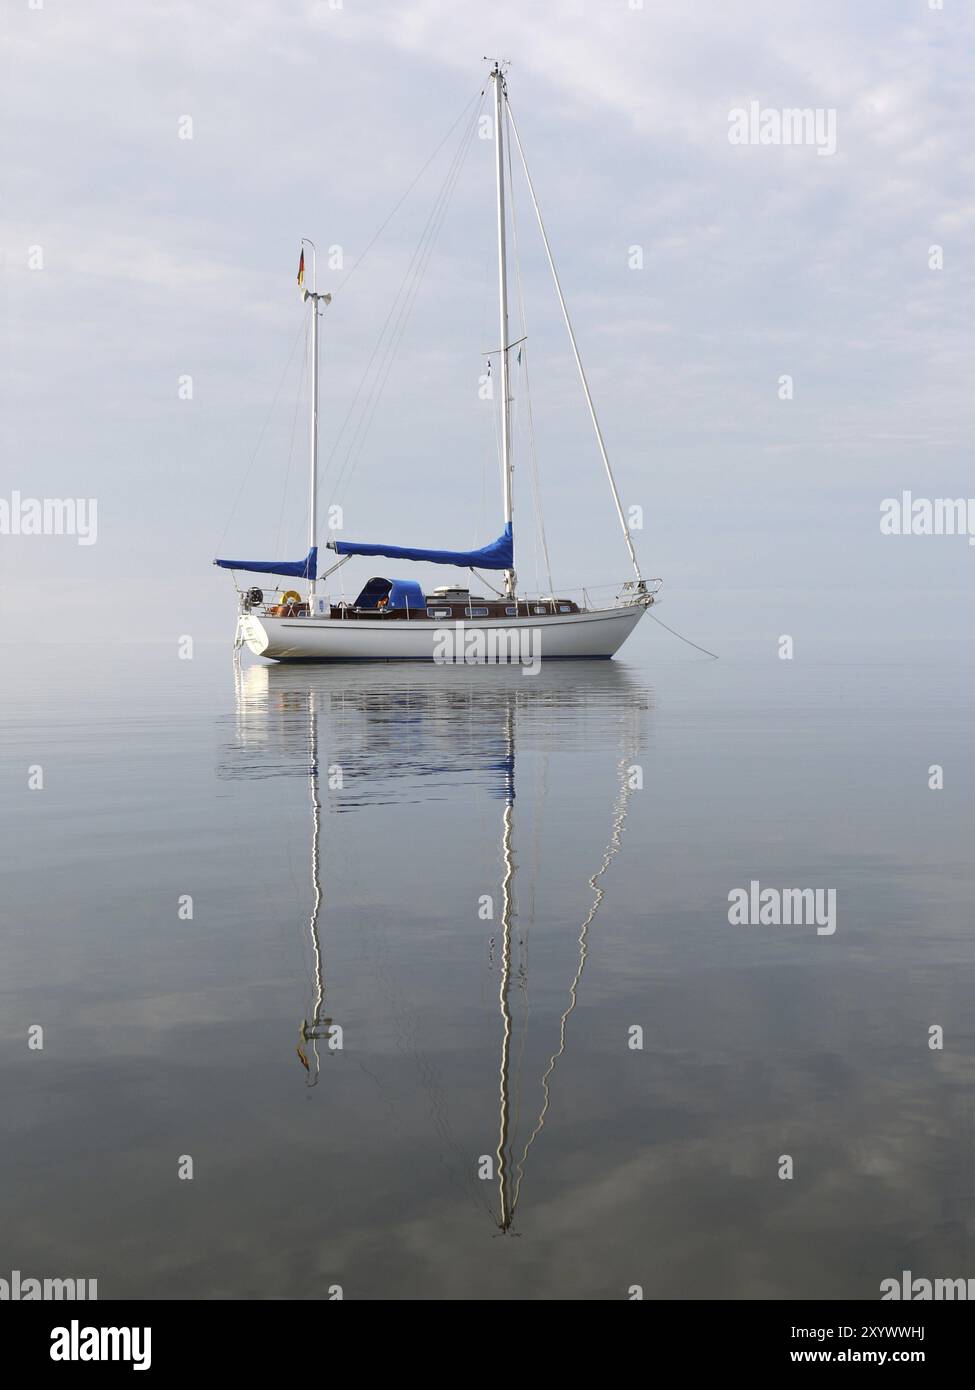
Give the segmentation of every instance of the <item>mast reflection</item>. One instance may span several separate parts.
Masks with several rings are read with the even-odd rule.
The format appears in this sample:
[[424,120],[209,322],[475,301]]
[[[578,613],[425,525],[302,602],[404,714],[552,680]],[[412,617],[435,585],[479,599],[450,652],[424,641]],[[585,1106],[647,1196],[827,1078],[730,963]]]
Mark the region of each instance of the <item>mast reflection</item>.
[[[631,790],[630,771],[642,748],[649,694],[620,667],[601,663],[551,664],[537,676],[525,679],[516,668],[464,671],[420,668],[408,672],[358,667],[250,666],[236,669],[236,737],[220,770],[225,777],[302,776],[308,779],[310,815],[310,890],[307,931],[310,948],[310,1005],[298,1028],[297,1054],[309,1087],[316,1086],[335,1030],[334,1005],[328,1007],[325,942],[328,932],[321,849],[323,816],[341,816],[374,807],[448,799],[459,804],[475,787],[500,800],[500,907],[497,1004],[500,1023],[495,1226],[510,1234],[519,1204],[527,1161],[550,1113],[553,1078],[566,1047],[589,952],[592,929],[606,900],[606,875],[622,847]],[[612,722],[617,749],[617,789],[607,841],[588,883],[592,898],[578,916],[578,949],[551,1051],[539,1080],[540,1106],[527,1139],[518,1143],[521,1088],[520,1066],[511,1074],[517,997],[523,998],[523,1052],[528,1020],[527,932],[520,932],[515,890],[517,878],[515,796],[516,740],[547,756],[563,749],[565,730],[574,720],[577,727],[594,718]],[[322,801],[321,761],[329,773],[327,798]],[[349,853],[356,837],[342,836]]]

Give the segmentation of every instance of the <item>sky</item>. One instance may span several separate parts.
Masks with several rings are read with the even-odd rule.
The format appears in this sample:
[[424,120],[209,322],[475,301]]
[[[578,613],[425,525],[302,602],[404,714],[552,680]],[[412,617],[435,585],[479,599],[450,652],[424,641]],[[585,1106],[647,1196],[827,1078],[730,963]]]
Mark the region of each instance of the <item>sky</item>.
[[[632,0],[414,0],[313,3],[14,0],[3,9],[1,497],[96,499],[98,537],[0,535],[2,641],[231,640],[236,606],[231,578],[211,565],[216,554],[298,559],[307,551],[307,318],[294,285],[300,237],[319,245],[319,287],[336,296],[322,318],[322,509],[342,505],[345,538],[460,549],[492,540],[502,527],[495,408],[478,393],[497,338],[493,141],[476,128],[381,392],[366,415],[372,355],[457,149],[462,113],[476,111],[491,57],[509,59],[508,88],[624,504],[644,512],[634,539],[646,575],[663,577],[660,618],[715,650],[739,640],[886,644],[969,637],[974,549],[963,536],[883,536],[878,522],[885,497],[975,497],[971,468],[973,164],[973,6],[954,0],[749,0],[674,4]],[[519,168],[515,167],[512,318],[525,336],[540,497],[557,590],[612,584],[629,576],[628,563]],[[526,589],[547,588],[535,534],[525,379],[515,379],[515,531],[519,575]],[[732,112],[809,108],[835,124],[835,152],[808,143],[731,143]],[[360,559],[340,573],[347,593],[380,567]],[[417,578],[446,583],[457,572],[427,568]]]

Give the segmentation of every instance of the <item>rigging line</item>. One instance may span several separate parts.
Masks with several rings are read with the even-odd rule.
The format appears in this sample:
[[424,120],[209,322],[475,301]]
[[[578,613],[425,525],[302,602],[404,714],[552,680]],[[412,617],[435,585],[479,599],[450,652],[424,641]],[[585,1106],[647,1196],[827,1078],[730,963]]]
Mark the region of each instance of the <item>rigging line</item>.
[[466,149],[481,110],[479,106],[453,155],[445,178],[409,263],[373,349],[339,433],[332,446],[324,470],[326,474],[338,450],[368,380],[377,356],[382,353],[372,384],[367,392],[360,416],[333,486],[333,493],[337,494],[344,480],[344,475],[367,413],[377,388],[377,383],[387,355],[388,343],[384,346],[387,330],[394,324],[390,337],[391,342],[402,319],[401,297],[408,297],[412,290],[408,287],[425,252],[433,226],[446,191],[448,202],[452,188],[448,191],[458,158]]
[[393,329],[379,364],[371,391],[343,463],[342,486],[348,487],[360,459],[390,376],[429,263],[436,237],[442,223],[438,223],[424,250],[424,258],[418,265],[399,310]]
[[[500,409],[494,409],[492,403],[491,415],[492,431],[494,439],[495,465],[499,478],[503,479],[501,434],[502,430]],[[494,403],[493,386],[494,377],[492,372],[492,383],[490,400]]]
[[350,481],[362,453],[415,303],[441,231],[469,149],[480,112],[480,106],[475,113],[455,155],[440,197],[429,222],[429,230],[416,262],[412,281],[408,287],[378,370],[371,400],[367,402],[360,424],[362,431],[361,438],[350,446],[351,464],[346,484]]
[[508,800],[504,809],[502,843],[505,872],[502,887],[502,945],[499,996],[503,1027],[499,1077],[499,1099],[500,1113],[498,1145],[496,1150],[499,1199],[500,1228],[505,1231],[509,1229],[513,1208],[509,1208],[509,1169],[511,1160],[509,1130],[510,1110],[509,1062],[512,1027],[512,1018],[509,999],[511,964],[512,899],[511,884],[514,872],[514,863],[511,834],[512,818],[512,802]]
[[532,850],[531,889],[524,925],[520,932],[519,947],[519,971],[523,1013],[515,1075],[515,1091],[516,1101],[514,1123],[512,1129],[512,1143],[516,1139],[520,1128],[522,1101],[522,1089],[521,1080],[529,1030],[530,1008],[528,981],[528,949],[530,930],[536,919],[536,902],[540,860],[540,828],[547,802],[548,780],[548,752],[543,752],[538,765],[540,776],[533,809],[531,838]]
[[509,104],[507,108],[510,127],[514,135],[542,239],[543,244],[568,334],[574,358],[583,388],[594,430],[630,560],[639,583],[644,582],[605,445],[566,304],[561,287],[538,202],[515,120]]
[[[383,356],[376,374],[376,380],[381,372],[392,341],[396,336],[411,298],[416,293],[455,187],[479,114],[479,110],[473,114],[452,156],[443,180],[404,275],[384,325],[376,351],[382,351]],[[382,342],[385,330],[393,325],[386,343]],[[364,410],[369,410],[369,400]]]
[[474,550],[478,546],[486,511],[488,466],[490,455],[490,445],[486,444],[481,461],[480,491],[474,526],[471,535],[470,548]]
[[622,837],[627,817],[630,788],[627,779],[627,770],[633,758],[624,756],[619,763],[620,787],[613,811],[612,832],[600,865],[588,881],[594,895],[590,910],[580,930],[578,968],[569,989],[570,1002],[561,1017],[559,1027],[559,1049],[551,1057],[547,1068],[542,1078],[543,1104],[535,1127],[516,1166],[516,1175],[511,1204],[512,1219],[518,1202],[525,1164],[530,1149],[544,1125],[550,1102],[550,1080],[556,1064],[565,1051],[568,1016],[575,1010],[578,999],[578,988],[583,974],[588,953],[588,932],[600,909],[606,892],[599,882],[622,847]]
[[362,432],[357,443],[355,437],[346,460],[352,459],[344,484],[348,488],[362,454],[411,315],[431,259],[471,143],[478,113],[477,112],[459,154],[459,159],[453,171],[450,183],[441,202],[436,222],[427,241],[422,262],[418,264],[412,285],[401,309],[398,322],[386,351],[384,363],[380,368],[382,379],[378,379],[371,404],[367,405],[368,415],[361,420]]
[[396,213],[406,200],[453,132],[456,127],[464,118],[468,110],[480,98],[483,102],[484,88],[467,102],[457,117],[381,225],[373,237],[333,292],[333,297],[341,291],[373,247]]
[[[320,937],[319,925],[324,896],[321,880],[320,838],[322,809],[319,782],[318,713],[313,691],[309,693],[309,759],[312,814],[311,863],[314,896],[309,924],[314,956],[315,980],[315,997],[312,1014],[312,1030],[321,1028],[326,995],[325,959]],[[317,1031],[313,1031],[310,1039],[312,1053],[315,1059],[315,1070],[311,1085],[317,1085],[320,1067]],[[307,1069],[308,1064],[305,1056],[304,1060]]]
[[350,486],[380,405],[421,286],[428,263],[426,259],[417,271],[400,308],[391,334],[378,365],[372,387],[367,397],[358,423],[355,429],[342,465],[336,487],[347,490]]
[[521,1025],[518,1031],[517,1044],[517,1053],[514,1070],[514,1112],[510,1126],[509,1157],[511,1152],[511,1147],[516,1142],[521,1123],[522,1099],[522,1086],[521,1081],[528,1036],[528,1024],[529,1018],[525,953],[525,932],[519,920],[518,929],[519,934],[518,941],[517,991],[521,1001]]
[[[480,321],[479,342],[493,342],[494,333],[489,325],[494,307],[492,294],[491,253],[489,249],[484,251],[481,271],[482,295]],[[499,451],[499,428],[497,414],[493,407],[493,387],[492,352],[488,350],[480,353],[481,371],[490,382],[490,393],[485,399],[492,403],[487,413],[489,420],[489,429],[485,432],[489,439],[485,460],[485,467],[489,457],[490,440],[493,440],[495,450]],[[500,472],[500,460],[498,456],[493,462]]]
[[[326,460],[323,472],[326,473],[341,443],[342,439],[355,411],[356,406],[368,379],[374,361],[382,346],[384,337],[396,310],[397,304],[411,273],[413,266],[423,242],[434,214],[431,212],[421,234],[420,243],[414,251],[381,329],[344,420]],[[435,210],[442,195],[443,183],[434,204]],[[456,157],[456,151],[451,161],[451,168]],[[449,167],[444,183],[449,179]],[[461,141],[466,139],[466,130]]]
[[[426,1094],[430,1117],[443,1145],[436,1149],[438,1161],[451,1184],[479,1210],[483,1208],[493,1217],[493,1210],[480,1194],[474,1196],[474,1191],[481,1186],[472,1175],[464,1181],[457,1175],[460,1168],[470,1174],[469,1155],[461,1146],[452,1130],[444,1088],[436,1063],[423,1051],[417,1031],[417,1015],[404,1003],[402,989],[388,965],[388,940],[376,929],[374,921],[364,921],[364,938],[371,952],[373,975],[385,998],[392,1039],[403,1058],[414,1063],[419,1083]],[[449,1147],[459,1161],[457,1169],[448,1165],[446,1151]]]
[[470,567],[472,574],[482,583],[500,597],[505,597],[504,592],[496,587],[473,567]]
[[528,352],[527,344],[523,350],[523,370],[525,386],[526,412],[529,440],[529,453],[530,475],[536,519],[550,594],[555,592],[550,565],[550,561],[541,503],[540,482],[528,370]]
[[[284,482],[281,495],[281,504],[275,542],[275,554],[280,553],[286,503],[292,465],[298,413],[302,397],[301,380],[296,394],[289,445],[287,464]],[[309,340],[308,321],[305,316],[305,346],[302,375],[302,381],[305,374],[304,369],[307,364]]]
[[[529,445],[529,470],[536,527],[543,555],[544,565],[550,593],[554,593],[549,554],[541,503],[538,468],[528,370],[528,342],[524,341],[521,350],[523,360],[522,367]],[[520,261],[511,155],[510,130],[506,143],[508,171],[509,196],[517,288],[523,340],[528,340],[528,331]],[[536,555],[536,586],[541,587],[538,583]]]
[[664,623],[652,613],[648,612],[648,616],[659,625],[683,642],[701,652],[716,660],[720,659],[718,655],[707,649],[695,643]]
[[[488,464],[492,463],[500,479],[501,468],[500,412],[494,408],[494,375],[492,369],[492,359],[496,354],[489,350],[481,354],[482,368],[486,365],[486,374],[490,387],[487,399],[491,406],[487,412],[488,422],[484,460],[482,466],[484,478],[485,499]],[[493,342],[493,330],[489,326],[494,308],[492,291],[491,252],[487,251],[484,257],[482,275],[482,301],[479,340],[483,342]],[[491,459],[492,442],[494,455]]]
[[217,553],[221,550],[241,497],[248,482],[269,422],[291,364],[297,344],[306,326],[304,317],[294,337],[289,355],[251,457],[241,481],[224,528],[216,547]]

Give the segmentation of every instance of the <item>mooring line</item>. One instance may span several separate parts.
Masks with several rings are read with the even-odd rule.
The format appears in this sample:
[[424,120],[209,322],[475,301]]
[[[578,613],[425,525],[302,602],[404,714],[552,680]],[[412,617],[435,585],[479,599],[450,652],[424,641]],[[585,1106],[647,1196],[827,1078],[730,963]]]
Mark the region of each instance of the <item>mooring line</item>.
[[648,616],[659,625],[683,642],[700,651],[715,660],[720,659],[718,655],[703,647],[695,643],[664,623],[652,613],[648,613]]

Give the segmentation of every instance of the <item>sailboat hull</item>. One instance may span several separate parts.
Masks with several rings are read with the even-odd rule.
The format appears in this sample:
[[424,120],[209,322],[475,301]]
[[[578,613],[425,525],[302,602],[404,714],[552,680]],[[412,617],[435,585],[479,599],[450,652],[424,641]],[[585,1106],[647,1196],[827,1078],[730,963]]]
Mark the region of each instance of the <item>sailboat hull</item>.
[[448,664],[452,661],[474,664],[514,661],[527,666],[550,659],[609,659],[617,652],[645,612],[642,603],[607,610],[512,619],[503,624],[474,621],[450,624],[435,620],[331,619],[270,617],[245,614],[240,617],[239,636],[254,654],[279,661],[431,661]]

